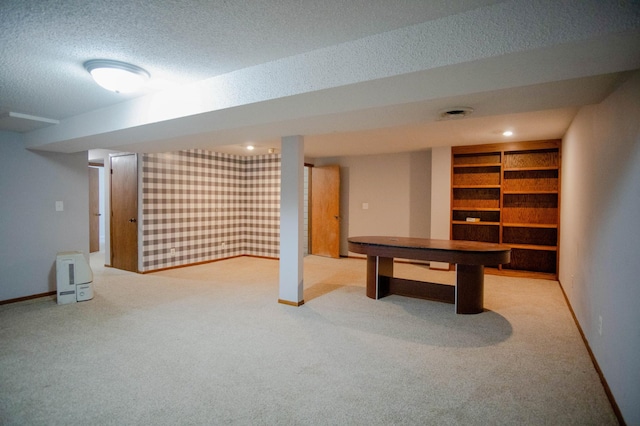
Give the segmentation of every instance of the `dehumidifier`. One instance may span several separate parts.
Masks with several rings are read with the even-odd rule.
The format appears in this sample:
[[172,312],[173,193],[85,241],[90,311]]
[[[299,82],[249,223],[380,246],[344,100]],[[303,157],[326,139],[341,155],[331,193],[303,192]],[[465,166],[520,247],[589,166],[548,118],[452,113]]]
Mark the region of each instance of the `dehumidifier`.
[[85,301],[93,298],[93,276],[92,271],[85,257],[81,252],[75,251],[58,253],[56,261],[57,295],[57,304],[75,303],[77,301]]

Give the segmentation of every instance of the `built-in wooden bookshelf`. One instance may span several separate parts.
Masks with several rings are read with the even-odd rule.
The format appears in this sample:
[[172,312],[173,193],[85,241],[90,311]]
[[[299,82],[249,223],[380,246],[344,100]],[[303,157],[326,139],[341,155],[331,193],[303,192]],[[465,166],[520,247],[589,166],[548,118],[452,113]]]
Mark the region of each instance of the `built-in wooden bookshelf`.
[[512,249],[511,260],[509,264],[495,266],[494,270],[515,275],[525,275],[557,279],[559,225],[561,140],[539,141],[457,147],[452,147],[451,239],[492,242],[509,245]]

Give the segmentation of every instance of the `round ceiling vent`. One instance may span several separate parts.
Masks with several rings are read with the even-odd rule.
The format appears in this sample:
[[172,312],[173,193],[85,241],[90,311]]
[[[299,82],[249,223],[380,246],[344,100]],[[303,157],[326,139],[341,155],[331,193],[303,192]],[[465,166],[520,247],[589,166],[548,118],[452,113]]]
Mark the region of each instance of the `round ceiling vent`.
[[470,107],[453,107],[440,111],[439,117],[443,120],[446,119],[456,119],[463,118],[471,114],[474,110]]

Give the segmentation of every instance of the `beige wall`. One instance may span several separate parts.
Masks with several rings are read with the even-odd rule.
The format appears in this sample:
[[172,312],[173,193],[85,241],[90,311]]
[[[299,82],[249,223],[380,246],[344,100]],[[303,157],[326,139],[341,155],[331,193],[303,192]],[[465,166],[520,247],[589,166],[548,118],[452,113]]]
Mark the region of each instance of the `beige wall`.
[[[336,164],[340,166],[341,174],[341,255],[348,255],[347,240],[349,236],[375,235],[417,237],[428,238],[430,234],[431,212],[431,151],[381,155],[352,156],[319,159],[314,162],[316,166]],[[368,209],[363,208],[364,203],[368,204]]]
[[[451,171],[451,147],[436,147],[432,149],[432,172],[431,179],[432,183],[431,204],[432,207],[430,228],[431,238],[448,240],[450,236]],[[430,267],[436,269],[448,269],[450,264],[441,262],[430,262]]]
[[637,220],[640,209],[640,71],[600,104],[582,108],[572,123],[563,141],[560,247],[560,280],[591,349],[619,406],[627,424],[640,424],[640,362],[638,356],[640,352],[640,261],[640,225]]

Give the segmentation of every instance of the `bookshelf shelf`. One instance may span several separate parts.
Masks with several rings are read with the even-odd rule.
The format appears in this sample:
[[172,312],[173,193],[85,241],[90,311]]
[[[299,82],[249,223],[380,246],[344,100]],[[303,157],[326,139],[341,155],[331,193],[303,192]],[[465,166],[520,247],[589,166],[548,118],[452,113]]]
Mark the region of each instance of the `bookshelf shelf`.
[[453,167],[456,168],[464,168],[485,167],[501,167],[502,164],[498,162],[499,163],[486,163],[466,164],[454,164]]
[[484,226],[489,225],[494,226],[498,226],[501,224],[498,222],[485,222],[481,221],[477,222],[457,221],[452,221],[453,224],[464,225]]
[[[451,239],[502,243],[512,247],[511,263],[499,266],[496,271],[510,274],[540,276],[557,279],[560,184],[560,162],[561,140],[540,141],[458,147],[452,147],[452,182]],[[466,222],[469,216],[480,220],[475,222]]]

